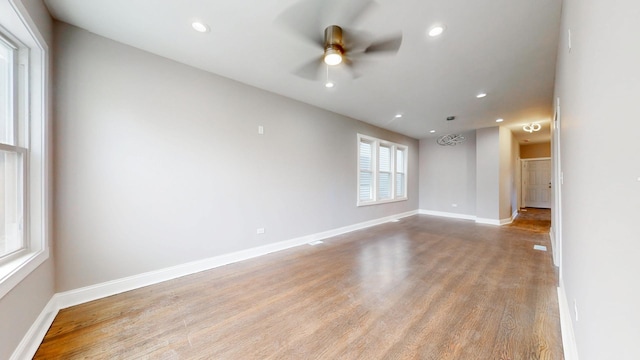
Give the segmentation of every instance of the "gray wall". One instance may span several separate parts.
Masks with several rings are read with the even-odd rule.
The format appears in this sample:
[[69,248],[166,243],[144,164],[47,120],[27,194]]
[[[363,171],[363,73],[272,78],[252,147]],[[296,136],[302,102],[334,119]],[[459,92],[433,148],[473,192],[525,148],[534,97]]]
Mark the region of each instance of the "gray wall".
[[[162,58],[61,23],[56,23],[56,215],[57,291],[64,291],[196,260],[294,238],[418,209],[418,141]],[[409,201],[356,208],[357,132],[409,146]],[[262,227],[267,231],[264,235],[256,235],[256,229]],[[264,126],[265,135],[258,135],[257,126]]]
[[499,200],[499,220],[506,220],[510,218],[512,214],[517,208],[517,191],[516,176],[518,149],[515,145],[516,141],[511,131],[504,127],[499,127],[500,167],[499,174],[500,193]]
[[476,217],[483,219],[499,220],[500,210],[500,149],[500,131],[498,127],[478,129],[476,132],[476,194]]
[[420,174],[419,178],[420,184],[420,209],[474,216],[476,212],[476,136],[475,131],[461,133],[467,140],[455,146],[442,146],[438,145],[435,138],[420,139]]
[[420,139],[420,209],[430,211],[443,212],[477,217],[482,220],[496,221],[509,219],[513,211],[518,208],[519,170],[519,146],[510,130],[503,127],[492,127],[461,133],[468,140],[455,146],[438,146],[435,138]]
[[[54,294],[54,269],[53,254],[49,258],[8,293],[0,299],[0,355],[0,359],[9,359],[11,355],[31,326]],[[24,0],[22,2],[50,49],[52,45],[52,21],[41,1],[37,0]]]
[[[584,0],[564,0],[557,76],[556,93],[561,105],[561,162],[565,179],[562,188],[562,278],[570,306],[580,360],[619,359],[640,359],[640,308],[640,283],[637,278],[640,273],[640,227],[638,223],[640,216],[640,142],[635,139],[640,132],[640,65],[640,44],[637,37],[640,32],[640,2],[634,0],[606,1]],[[572,49],[568,50],[568,33],[571,29]],[[578,310],[578,320],[573,311],[574,299]]]

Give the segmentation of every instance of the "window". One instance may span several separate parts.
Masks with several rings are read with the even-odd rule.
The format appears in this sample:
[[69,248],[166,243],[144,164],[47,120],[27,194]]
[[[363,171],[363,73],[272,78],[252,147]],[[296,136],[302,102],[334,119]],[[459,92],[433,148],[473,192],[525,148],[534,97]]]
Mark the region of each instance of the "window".
[[396,148],[396,172],[395,176],[396,182],[395,181],[396,196],[401,197],[406,197],[406,166],[405,162],[406,154],[406,148]]
[[403,200],[407,200],[407,146],[401,145],[367,136],[358,134],[358,206],[368,205]]
[[45,179],[47,162],[46,147],[46,81],[47,49],[45,43],[30,17],[19,3],[4,0],[0,0],[0,299],[49,257],[49,253],[46,236],[47,224],[46,200],[48,192]]
[[19,129],[23,128],[18,103],[24,98],[21,87],[22,83],[19,79],[19,67],[24,66],[20,61],[18,48],[4,36],[0,33],[0,260],[5,258],[25,248],[25,243],[23,234],[24,224],[23,206],[25,195],[24,178],[25,180],[24,165],[27,150],[24,146],[24,139]]
[[363,139],[359,143],[359,201],[373,201],[374,197],[373,176],[374,178],[373,163],[373,144],[375,143]]

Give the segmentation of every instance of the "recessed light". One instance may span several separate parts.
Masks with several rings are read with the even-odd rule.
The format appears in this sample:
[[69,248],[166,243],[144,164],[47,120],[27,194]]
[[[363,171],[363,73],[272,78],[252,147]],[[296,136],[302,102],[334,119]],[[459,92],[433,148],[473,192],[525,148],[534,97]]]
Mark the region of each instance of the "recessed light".
[[435,130],[430,130],[430,133],[434,133],[437,131]]
[[204,33],[209,31],[209,27],[205,24],[200,22],[194,22],[191,24],[193,29],[199,32]]
[[504,119],[500,118],[495,120],[497,121],[495,122],[498,122],[499,123],[504,121]]
[[487,96],[487,93],[482,92],[482,93],[477,94],[476,97],[479,98],[483,98]]
[[335,84],[331,82],[327,82],[326,84],[325,82],[325,86],[326,88],[330,88],[334,87]]
[[428,35],[431,37],[435,37],[440,35],[444,32],[445,28],[444,26],[440,25],[435,25],[437,26],[433,26],[428,32]]
[[402,118],[403,115],[401,114],[397,114],[396,113],[395,118]]

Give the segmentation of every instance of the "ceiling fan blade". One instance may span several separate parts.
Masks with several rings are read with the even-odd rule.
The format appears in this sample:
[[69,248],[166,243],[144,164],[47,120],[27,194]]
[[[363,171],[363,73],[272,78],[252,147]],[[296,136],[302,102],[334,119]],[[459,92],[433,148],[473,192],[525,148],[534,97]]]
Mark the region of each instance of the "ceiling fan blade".
[[371,0],[358,0],[349,2],[345,1],[341,2],[344,4],[348,4],[349,8],[343,10],[343,18],[339,19],[345,24],[349,26],[353,26],[358,24],[365,16],[374,10],[379,6],[378,2]]
[[368,54],[370,53],[391,52],[397,52],[402,44],[402,34],[375,42],[366,48],[364,52]]
[[322,58],[315,58],[310,61],[300,66],[297,70],[293,72],[296,76],[306,79],[314,81],[320,78],[320,71],[322,67],[323,62]]
[[321,16],[325,9],[323,7],[324,3],[321,1],[301,1],[289,7],[276,17],[274,22],[288,30],[292,34],[298,36],[311,43],[324,48],[324,39],[322,31]]
[[350,28],[343,28],[343,39],[344,47],[347,51],[352,52],[360,52],[364,51],[367,45],[371,43],[372,36],[370,33],[363,31],[354,29],[349,27]]
[[353,79],[357,79],[362,76],[361,75],[360,71],[358,71],[356,64],[355,66],[353,61],[354,60],[349,57],[345,56],[343,59],[343,63],[348,71],[351,75]]

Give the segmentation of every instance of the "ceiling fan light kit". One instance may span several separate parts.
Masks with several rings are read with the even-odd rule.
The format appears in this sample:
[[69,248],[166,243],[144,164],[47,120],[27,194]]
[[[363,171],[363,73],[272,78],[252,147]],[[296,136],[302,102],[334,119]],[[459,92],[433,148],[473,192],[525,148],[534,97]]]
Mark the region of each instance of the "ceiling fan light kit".
[[342,55],[341,51],[340,51],[334,47],[329,47],[325,48],[324,58],[324,62],[328,65],[332,66],[340,64],[342,61]]
[[[325,2],[314,0],[303,0],[286,9],[277,17],[275,21],[294,33],[298,33],[305,41],[322,49],[322,53],[297,68],[293,74],[308,80],[320,80],[320,67],[331,68],[340,65],[341,71],[347,71],[355,80],[361,76],[359,69],[363,58],[383,54],[393,55],[397,53],[402,43],[402,32],[397,32],[381,38],[372,38],[371,34],[361,30],[356,30],[359,20],[378,4],[375,0],[360,0],[356,2]],[[335,12],[338,16],[333,16],[335,20],[328,19],[326,14],[332,14]],[[333,24],[325,27],[317,28],[320,23]],[[338,26],[337,19],[343,21]]]
[[332,66],[337,65],[341,63],[344,52],[342,41],[342,30],[339,26],[335,25],[331,25],[326,28],[325,31],[324,57],[323,57],[325,64]]

